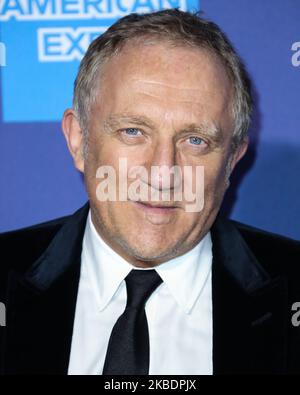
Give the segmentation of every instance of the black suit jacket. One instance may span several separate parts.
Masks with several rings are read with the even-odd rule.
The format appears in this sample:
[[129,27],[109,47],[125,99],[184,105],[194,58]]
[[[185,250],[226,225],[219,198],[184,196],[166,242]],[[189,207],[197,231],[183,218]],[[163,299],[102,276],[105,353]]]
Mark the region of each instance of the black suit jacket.
[[[291,308],[294,302],[300,301],[300,243],[286,238],[255,229],[242,224],[217,217],[211,230],[213,245],[213,267],[212,271],[213,297],[213,374],[228,373],[273,373],[277,374],[300,373],[300,327],[294,327],[291,322],[292,313]],[[80,262],[83,236],[89,206],[87,204],[73,215],[24,229],[0,234],[0,302],[6,303],[7,313],[6,327],[0,327],[1,374],[67,374],[70,354],[74,318],[80,271]]]

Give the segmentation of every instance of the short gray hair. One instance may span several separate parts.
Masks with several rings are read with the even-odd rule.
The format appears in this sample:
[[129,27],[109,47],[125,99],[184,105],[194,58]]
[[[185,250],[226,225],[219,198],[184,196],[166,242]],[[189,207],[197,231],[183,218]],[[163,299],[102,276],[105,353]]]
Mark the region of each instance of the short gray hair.
[[170,9],[146,14],[131,14],[120,19],[105,32],[91,43],[81,62],[79,70],[74,86],[74,92],[73,107],[78,117],[80,125],[85,135],[87,134],[90,109],[92,104],[96,99],[101,67],[128,43],[147,38],[153,39],[158,42],[165,41],[172,44],[207,50],[216,56],[223,64],[232,83],[234,95],[232,106],[232,114],[234,122],[233,139],[233,144],[235,148],[246,139],[251,119],[252,107],[251,86],[250,79],[243,63],[225,34],[216,24],[201,17],[196,13],[183,12],[177,9]]

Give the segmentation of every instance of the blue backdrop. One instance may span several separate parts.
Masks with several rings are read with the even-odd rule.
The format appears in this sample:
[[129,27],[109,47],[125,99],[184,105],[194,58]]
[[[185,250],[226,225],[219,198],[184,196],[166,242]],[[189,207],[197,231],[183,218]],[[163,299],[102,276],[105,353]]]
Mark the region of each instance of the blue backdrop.
[[74,168],[63,138],[59,121],[65,108],[71,104],[72,85],[80,59],[90,41],[117,18],[131,11],[144,12],[166,7],[180,6],[185,9],[201,8],[205,16],[217,22],[228,35],[244,60],[253,79],[256,105],[251,134],[251,146],[247,155],[238,166],[223,206],[225,214],[235,219],[300,240],[300,116],[299,103],[300,81],[300,0],[201,0],[200,5],[198,1],[170,0],[0,0],[0,69],[1,73],[0,151],[0,231],[10,230],[71,213],[87,200],[81,176]]

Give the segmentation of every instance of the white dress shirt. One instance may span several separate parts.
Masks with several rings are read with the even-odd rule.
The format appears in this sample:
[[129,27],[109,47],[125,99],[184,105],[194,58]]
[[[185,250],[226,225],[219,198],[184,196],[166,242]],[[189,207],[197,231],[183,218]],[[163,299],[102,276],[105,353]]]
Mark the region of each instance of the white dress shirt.
[[[212,374],[212,290],[211,286],[212,242],[209,232],[196,247],[181,256],[159,265],[155,269],[163,280],[162,284],[155,290],[147,301],[145,308],[149,329],[150,355],[149,375],[189,375]],[[108,343],[113,326],[125,309],[127,297],[125,278],[130,271],[137,268],[130,264],[110,248],[100,237],[93,224],[89,213],[85,230],[81,260],[81,270],[74,325],[68,375],[97,375],[102,374]]]

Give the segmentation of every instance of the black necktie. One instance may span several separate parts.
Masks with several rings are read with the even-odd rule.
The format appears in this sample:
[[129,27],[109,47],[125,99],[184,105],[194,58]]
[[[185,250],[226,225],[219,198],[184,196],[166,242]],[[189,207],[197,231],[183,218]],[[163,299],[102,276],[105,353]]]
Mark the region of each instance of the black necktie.
[[103,375],[147,375],[149,372],[149,337],[147,320],[145,312],[145,303],[152,293],[162,281],[156,270],[132,270],[125,279],[127,290],[127,302],[126,307],[123,313],[118,319],[113,328],[110,337],[103,370]]

